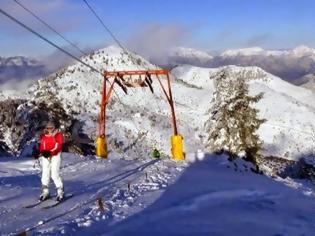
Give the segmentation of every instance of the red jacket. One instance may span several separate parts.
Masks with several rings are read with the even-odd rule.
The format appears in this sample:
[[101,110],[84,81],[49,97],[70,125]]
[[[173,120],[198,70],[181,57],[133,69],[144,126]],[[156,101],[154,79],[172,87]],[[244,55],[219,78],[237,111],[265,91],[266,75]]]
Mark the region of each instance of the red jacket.
[[50,151],[52,156],[56,155],[62,151],[63,141],[63,137],[62,133],[58,132],[53,136],[48,136],[44,134],[40,136],[40,152],[46,151]]

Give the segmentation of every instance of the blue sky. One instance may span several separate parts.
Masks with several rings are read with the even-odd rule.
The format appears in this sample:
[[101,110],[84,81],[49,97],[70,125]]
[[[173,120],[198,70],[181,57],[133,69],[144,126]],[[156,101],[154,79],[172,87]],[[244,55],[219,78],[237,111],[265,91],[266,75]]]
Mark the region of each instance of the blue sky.
[[[192,47],[207,50],[219,50],[257,46],[270,49],[292,48],[302,44],[311,47],[315,47],[315,0],[309,0],[167,0],[87,0],[95,9],[125,46],[144,53],[158,51],[175,46]],[[114,43],[81,0],[18,0],[56,28],[69,39],[77,44],[82,48],[97,48]],[[53,53],[54,49],[8,20],[0,14],[0,56],[17,55],[39,56]],[[37,30],[50,39],[62,46],[68,46],[63,41],[42,26],[12,0],[1,0],[0,7]]]

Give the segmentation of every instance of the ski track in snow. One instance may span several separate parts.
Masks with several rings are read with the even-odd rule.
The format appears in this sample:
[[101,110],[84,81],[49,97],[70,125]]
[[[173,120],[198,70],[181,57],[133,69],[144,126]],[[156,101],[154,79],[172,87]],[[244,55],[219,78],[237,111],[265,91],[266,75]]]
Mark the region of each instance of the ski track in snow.
[[[71,155],[66,154],[64,158],[66,163],[62,166],[62,175],[64,179],[66,193],[75,195],[72,198],[51,209],[42,209],[45,205],[49,205],[50,200],[30,209],[23,209],[22,207],[32,202],[36,201],[40,190],[40,179],[37,172],[33,170],[31,164],[28,171],[24,169],[23,174],[4,177],[0,190],[5,193],[5,197],[1,198],[0,219],[2,219],[0,225],[1,233],[5,235],[8,234],[21,232],[25,230],[31,233],[36,232],[44,235],[64,233],[68,233],[83,227],[87,227],[98,221],[118,221],[123,219],[133,212],[130,209],[136,201],[138,197],[149,192],[159,191],[167,187],[169,178],[179,172],[178,167],[174,167],[174,163],[170,161],[149,160],[145,161],[125,161],[121,159],[115,158],[108,160],[94,160],[93,158],[85,157],[78,158]],[[98,197],[102,198],[105,208],[105,212],[101,212],[95,201]],[[26,180],[28,175],[33,176],[32,181],[32,186],[23,186],[23,175]],[[24,165],[25,161],[16,162],[18,168]],[[5,163],[0,163],[0,170],[5,169]],[[76,184],[74,180],[81,181],[84,178],[84,183]],[[144,206],[140,203],[137,203],[140,211]],[[51,194],[54,194],[53,184],[51,182]],[[11,185],[5,185],[9,178]],[[174,168],[174,173],[169,172]],[[73,217],[82,215],[84,217]],[[20,191],[16,192],[17,187]]]
[[[289,179],[273,178],[232,170],[234,165],[222,157],[221,159],[210,157],[189,164],[185,162],[181,163],[165,159],[129,160],[123,160],[117,155],[112,155],[110,159],[98,160],[93,157],[82,157],[64,153],[62,169],[62,174],[65,184],[66,194],[73,194],[72,198],[51,209],[41,209],[45,206],[51,204],[50,200],[30,209],[25,209],[21,207],[37,200],[40,189],[39,171],[33,169],[32,160],[14,159],[15,165],[11,165],[8,173],[1,176],[0,221],[0,229],[1,235],[14,235],[25,230],[31,235],[126,235],[126,229],[132,229],[131,235],[146,235],[151,226],[140,227],[136,226],[146,221],[150,226],[154,222],[164,224],[166,219],[174,217],[174,224],[179,218],[175,217],[185,214],[203,212],[207,209],[219,210],[222,205],[222,212],[218,215],[234,214],[238,208],[241,214],[247,215],[251,212],[256,212],[267,217],[277,213],[276,217],[280,217],[284,209],[288,211],[288,218],[290,222],[283,231],[290,229],[294,232],[300,227],[307,228],[302,232],[309,232],[310,226],[315,220],[311,215],[305,215],[305,219],[298,220],[299,214],[305,210],[306,198],[315,200],[315,186],[311,183]],[[199,231],[197,226],[188,229],[184,227],[183,231],[179,230],[178,233],[188,233],[184,230],[195,232],[212,231],[212,227],[219,227],[220,223],[209,227],[202,226]],[[6,170],[6,166],[10,158],[4,158],[0,163],[0,171]],[[220,229],[216,235],[231,235],[227,226],[227,231]],[[299,200],[303,206],[301,210],[291,209],[291,203],[296,208],[299,204]],[[104,212],[97,203],[98,197],[102,199]],[[140,213],[140,220],[136,220],[134,224],[128,225],[129,220],[136,219]],[[154,235],[159,235],[160,229],[153,227]],[[256,227],[260,227],[265,223],[255,220]],[[283,199],[287,197],[289,201],[287,206]],[[231,227],[235,227],[234,222],[226,221],[227,224],[232,223]],[[244,162],[238,160],[239,166],[243,166]],[[174,233],[172,227],[164,226]],[[201,216],[195,215],[198,223]],[[275,224],[270,224],[271,228],[277,228]],[[24,173],[16,171],[21,167]],[[145,217],[148,211],[151,217]],[[51,185],[52,195],[54,190]],[[289,233],[285,235],[296,235]]]

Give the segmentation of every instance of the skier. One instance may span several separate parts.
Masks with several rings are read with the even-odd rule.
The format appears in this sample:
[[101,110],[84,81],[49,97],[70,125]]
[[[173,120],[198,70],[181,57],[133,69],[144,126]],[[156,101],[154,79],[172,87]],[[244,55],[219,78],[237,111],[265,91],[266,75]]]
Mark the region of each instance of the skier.
[[54,182],[55,186],[57,190],[57,196],[56,200],[59,202],[63,200],[64,196],[64,191],[63,184],[62,180],[60,176],[61,154],[63,143],[63,137],[62,133],[57,130],[55,126],[54,122],[49,121],[46,125],[44,130],[44,134],[40,135],[39,152],[40,154],[38,155],[42,157],[42,176],[41,180],[42,186],[42,191],[40,195],[39,200],[44,201],[50,197],[49,192],[49,188],[50,176]]

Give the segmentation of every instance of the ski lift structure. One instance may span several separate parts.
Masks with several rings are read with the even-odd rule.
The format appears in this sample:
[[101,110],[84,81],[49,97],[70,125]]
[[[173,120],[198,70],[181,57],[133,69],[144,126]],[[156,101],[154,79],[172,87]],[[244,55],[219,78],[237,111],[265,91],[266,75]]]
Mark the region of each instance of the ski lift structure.
[[[170,76],[168,70],[163,69],[159,70],[148,70],[126,71],[105,71],[103,74],[104,77],[102,91],[100,106],[99,120],[98,127],[98,136],[96,140],[96,156],[100,158],[108,158],[108,151],[105,132],[106,130],[106,109],[109,102],[115,85],[119,86],[123,90],[126,95],[128,95],[127,88],[148,88],[154,94],[153,86],[152,88],[153,79],[157,80],[170,106],[172,119],[173,130],[173,134],[171,137],[171,152],[173,160],[184,160],[185,156],[183,148],[183,136],[179,134],[176,121],[176,117],[173,98],[172,94]],[[167,81],[167,86],[163,85],[162,81],[163,79]]]

